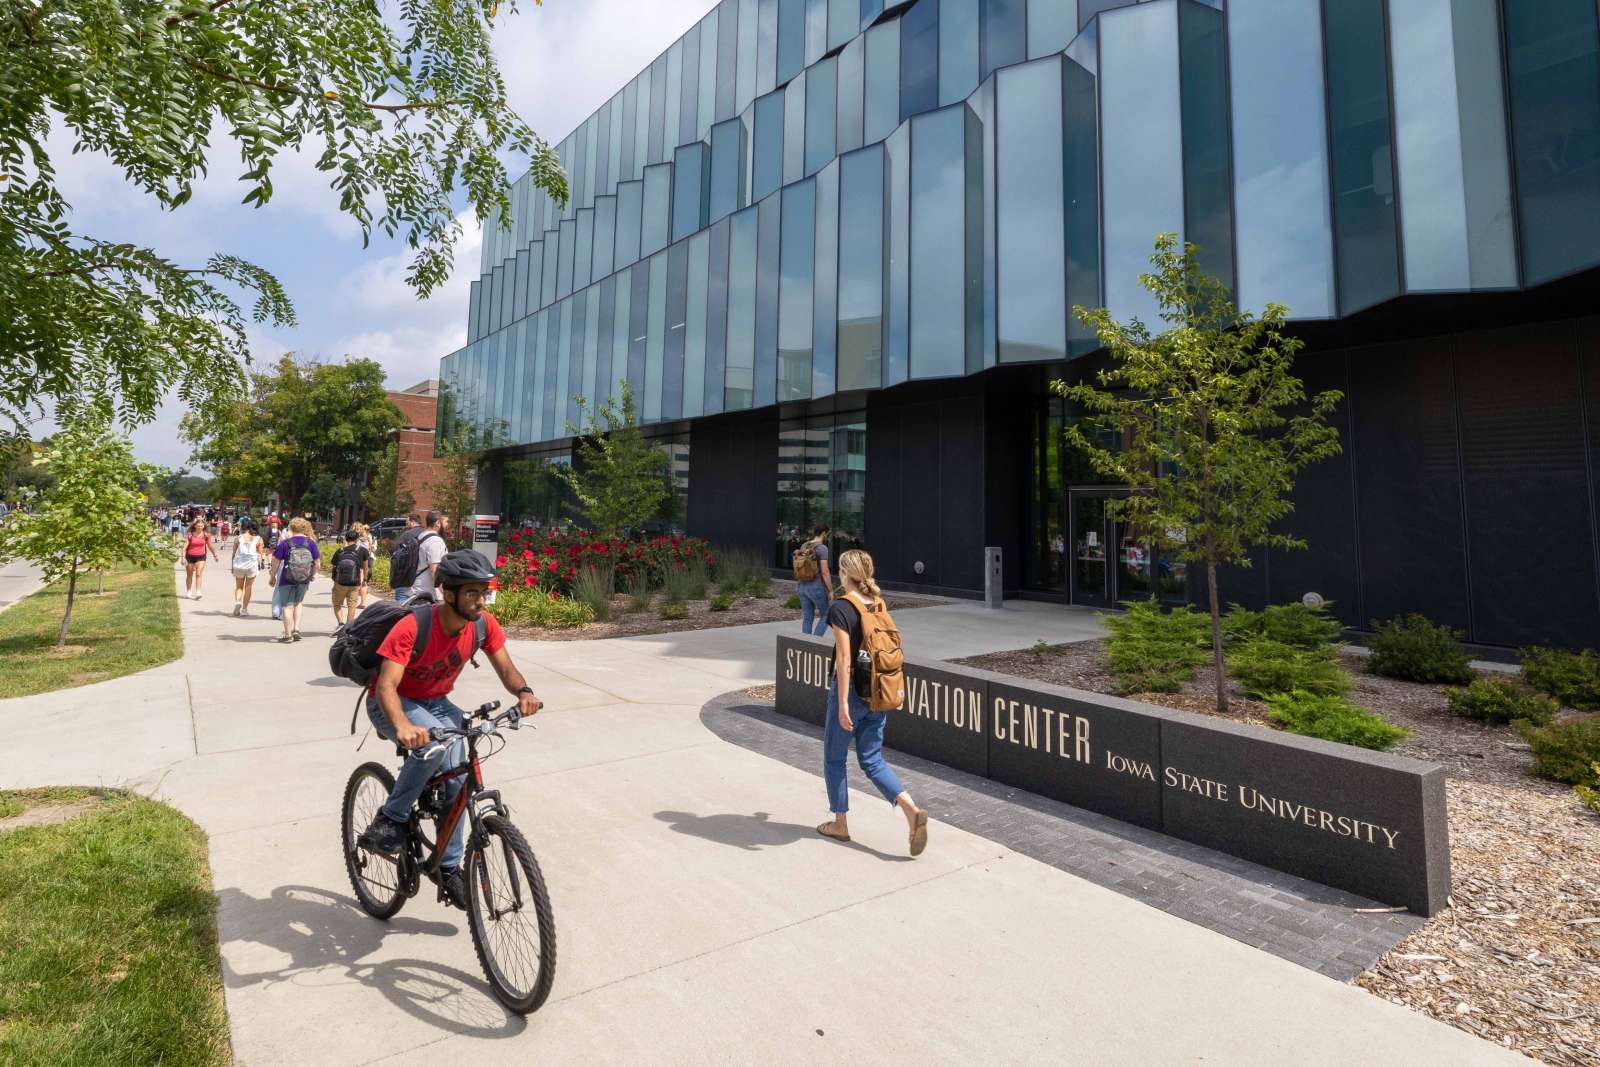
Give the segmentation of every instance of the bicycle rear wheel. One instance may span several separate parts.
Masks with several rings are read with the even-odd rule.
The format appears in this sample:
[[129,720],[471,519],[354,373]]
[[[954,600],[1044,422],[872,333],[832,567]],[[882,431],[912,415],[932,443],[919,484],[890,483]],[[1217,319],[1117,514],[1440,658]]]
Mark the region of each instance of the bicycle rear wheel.
[[352,887],[363,909],[374,917],[386,920],[398,912],[406,898],[398,857],[387,857],[367,849],[357,841],[387,799],[394,784],[393,777],[387,768],[375,762],[368,762],[358,767],[350,778],[345,791],[341,822],[342,848]]
[[497,998],[514,1013],[527,1014],[538,1009],[547,998],[555,975],[556,937],[550,900],[537,862],[523,835],[506,819],[491,814],[483,819],[485,846],[470,841],[465,859],[469,901],[469,923],[479,960]]

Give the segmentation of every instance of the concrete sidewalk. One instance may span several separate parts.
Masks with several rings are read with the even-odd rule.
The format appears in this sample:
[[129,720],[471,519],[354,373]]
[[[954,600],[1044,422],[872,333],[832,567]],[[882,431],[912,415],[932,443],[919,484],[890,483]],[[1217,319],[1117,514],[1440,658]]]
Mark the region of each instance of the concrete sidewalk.
[[0,611],[4,611],[17,601],[31,594],[42,586],[42,573],[36,566],[24,560],[14,560],[0,566]]
[[[850,848],[815,836],[827,808],[817,778],[722,741],[700,725],[699,709],[712,695],[771,680],[773,625],[587,643],[512,642],[512,652],[550,708],[484,768],[536,850],[554,898],[561,962],[548,1005],[528,1020],[507,1016],[486,991],[462,913],[441,908],[426,892],[385,925],[355,909],[339,851],[338,806],[347,775],[362,760],[394,761],[390,746],[346,735],[355,690],[326,671],[329,586],[321,579],[308,598],[303,642],[282,646],[267,611],[233,619],[226,569],[210,567],[202,602],[180,601],[186,653],[181,661],[138,676],[0,705],[0,725],[22,749],[5,767],[6,785],[82,782],[132,785],[174,802],[209,832],[228,1008],[239,1065],[423,1063],[469,1054],[480,1063],[977,1063],[1480,1064],[1517,1061],[1501,1049],[943,824],[934,826],[927,854],[908,860],[903,820],[859,792]],[[974,604],[907,611],[900,623],[933,656],[976,654],[1096,626],[1092,616],[1029,605],[1001,623]],[[456,695],[463,706],[500,696],[491,670],[465,671]]]

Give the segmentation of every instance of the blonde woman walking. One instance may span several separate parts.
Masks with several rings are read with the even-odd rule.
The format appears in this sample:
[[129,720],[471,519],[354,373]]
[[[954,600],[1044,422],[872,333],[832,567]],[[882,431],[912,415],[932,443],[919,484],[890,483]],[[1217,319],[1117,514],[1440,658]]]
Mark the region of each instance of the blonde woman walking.
[[358,544],[368,552],[368,562],[363,570],[356,608],[357,612],[365,609],[370,581],[373,560],[377,558],[376,544],[369,526],[363,523],[358,523],[353,526],[358,535]]
[[235,581],[235,602],[233,615],[247,615],[253,589],[253,584],[264,563],[265,546],[261,537],[256,533],[254,523],[247,519],[242,521],[240,530],[234,544],[231,562],[231,568]]
[[189,527],[185,545],[185,569],[186,597],[198,601],[202,595],[202,580],[208,553],[213,560],[219,560],[213,539],[202,516],[194,520]]
[[305,517],[297,516],[289,521],[287,537],[281,537],[273,553],[275,561],[269,580],[275,587],[274,602],[280,609],[284,633],[277,641],[284,643],[300,640],[300,624],[303,602],[309,585],[316,575],[321,555],[310,523]]
[[853,737],[860,767],[884,798],[899,808],[908,823],[910,855],[921,855],[927,840],[927,813],[917,806],[881,753],[888,713],[870,710],[865,696],[870,682],[870,668],[860,663],[863,634],[861,612],[885,611],[870,555],[863,550],[849,550],[839,555],[838,569],[846,594],[833,600],[826,618],[834,639],[834,671],[829,686],[824,734],[824,779],[833,819],[816,827],[821,836],[849,842],[846,762]]

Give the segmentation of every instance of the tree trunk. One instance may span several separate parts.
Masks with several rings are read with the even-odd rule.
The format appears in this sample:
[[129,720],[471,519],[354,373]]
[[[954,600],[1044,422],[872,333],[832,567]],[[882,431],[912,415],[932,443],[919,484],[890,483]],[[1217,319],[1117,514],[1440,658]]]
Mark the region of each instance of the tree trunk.
[[1228,707],[1225,678],[1224,658],[1220,622],[1219,596],[1217,586],[1217,570],[1215,560],[1208,557],[1206,565],[1209,607],[1211,622],[1216,705],[1219,714],[1226,714]]
[[102,567],[97,573],[98,581],[97,595],[103,595],[104,591],[104,581],[105,571]]
[[65,610],[56,641],[56,647],[62,647],[65,643],[75,598],[76,578],[78,564],[74,558],[69,575],[69,585]]

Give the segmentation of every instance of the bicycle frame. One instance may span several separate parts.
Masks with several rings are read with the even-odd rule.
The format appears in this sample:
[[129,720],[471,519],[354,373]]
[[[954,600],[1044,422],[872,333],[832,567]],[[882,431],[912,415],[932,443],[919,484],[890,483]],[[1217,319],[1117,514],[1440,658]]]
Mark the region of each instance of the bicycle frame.
[[[478,809],[479,800],[490,800],[495,815],[507,816],[507,811],[498,790],[485,789],[480,762],[476,749],[477,735],[469,735],[465,738],[468,749],[468,759],[462,766],[441,772],[430,779],[425,789],[441,786],[457,776],[466,778],[438,828],[431,855],[422,861],[419,871],[435,879],[440,868],[445,844],[452,838],[463,816],[470,818],[474,837],[481,844],[481,815]],[[413,809],[413,821],[420,818]]]

